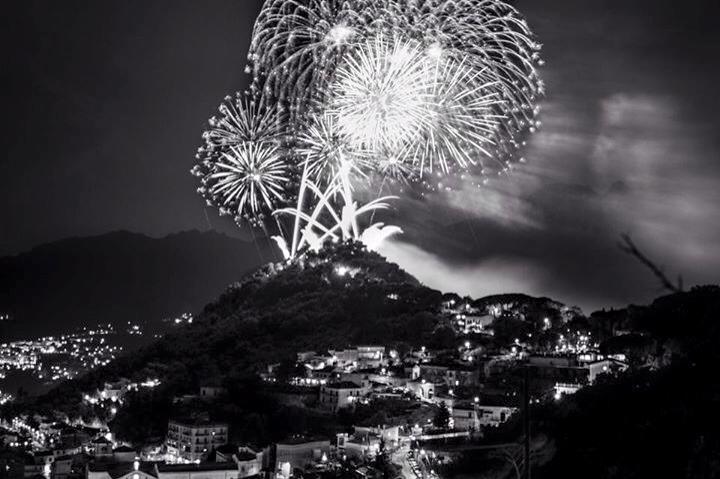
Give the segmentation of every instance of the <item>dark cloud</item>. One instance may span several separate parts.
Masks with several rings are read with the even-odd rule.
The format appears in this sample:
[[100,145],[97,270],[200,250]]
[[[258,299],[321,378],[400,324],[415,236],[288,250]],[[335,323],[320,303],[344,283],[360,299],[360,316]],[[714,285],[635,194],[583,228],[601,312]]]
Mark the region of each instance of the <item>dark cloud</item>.
[[[524,12],[543,43],[548,95],[543,105],[542,130],[531,138],[523,156],[528,160],[509,175],[492,179],[484,189],[466,188],[420,201],[404,199],[388,219],[404,226],[405,234],[383,251],[432,286],[478,295],[513,290],[551,296],[589,308],[646,300],[658,293],[653,279],[615,247],[619,233],[628,232],[670,271],[682,272],[690,283],[717,282],[720,269],[720,153],[719,79],[720,30],[714,25],[720,11],[717,1],[625,0],[520,0],[513,3]],[[195,180],[187,174],[204,122],[224,95],[244,86],[244,55],[259,0],[229,0],[201,4],[191,1],[73,2],[21,2],[3,19],[7,62],[1,76],[12,84],[5,107],[13,121],[3,140],[5,155],[0,162],[0,192],[5,206],[0,214],[0,254],[14,252],[43,241],[122,228],[158,235],[187,228],[219,227],[232,231],[194,195]]]
[[387,256],[401,261],[427,283],[444,290],[456,290],[475,295],[517,290],[555,297],[591,309],[648,300],[659,293],[651,276],[616,247],[619,234],[629,231],[644,250],[672,272],[683,273],[690,283],[717,282],[720,263],[720,225],[717,221],[720,198],[720,167],[716,85],[720,76],[718,66],[706,61],[719,51],[720,36],[707,17],[719,9],[711,2],[691,2],[680,8],[672,2],[602,2],[518,2],[545,45],[547,94],[542,117],[543,129],[533,137],[523,156],[529,161],[507,177],[497,178],[484,190],[466,189],[409,209],[420,212],[406,228],[405,237],[384,249]]

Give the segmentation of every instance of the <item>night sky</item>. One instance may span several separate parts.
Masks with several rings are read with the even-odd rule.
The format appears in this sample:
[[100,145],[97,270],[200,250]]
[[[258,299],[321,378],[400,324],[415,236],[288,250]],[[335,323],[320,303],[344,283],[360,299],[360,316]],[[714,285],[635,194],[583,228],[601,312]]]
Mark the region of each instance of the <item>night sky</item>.
[[[618,234],[629,232],[644,251],[673,274],[682,273],[688,285],[720,281],[720,69],[720,30],[715,26],[720,10],[717,1],[621,0],[524,0],[516,2],[544,45],[544,75],[548,91],[541,118],[543,126],[523,153],[528,162],[507,177],[494,178],[484,190],[459,191],[418,202],[407,200],[399,203],[394,220],[406,229],[400,241],[387,245],[383,252],[432,287],[475,295],[515,291],[548,296],[589,309],[646,301],[660,293],[652,276],[616,248]],[[210,1],[19,1],[4,10],[3,25],[4,134],[0,164],[0,255],[17,253],[38,244],[70,236],[85,236],[123,229],[159,236],[182,230],[212,228],[243,235],[218,217],[195,193],[195,180],[188,172],[204,126],[223,96],[245,86],[245,55],[259,0]]]

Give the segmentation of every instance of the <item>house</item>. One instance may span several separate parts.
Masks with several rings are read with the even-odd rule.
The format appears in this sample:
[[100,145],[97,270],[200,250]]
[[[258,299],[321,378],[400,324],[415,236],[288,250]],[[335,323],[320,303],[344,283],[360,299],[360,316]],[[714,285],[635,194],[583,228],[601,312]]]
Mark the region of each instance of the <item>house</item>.
[[242,478],[255,475],[260,473],[263,467],[263,463],[264,455],[262,451],[258,451],[246,446],[237,446],[228,444],[220,447],[216,450],[216,462],[231,462],[236,464],[239,473],[237,477]]
[[364,396],[368,393],[369,388],[349,381],[332,382],[320,387],[320,406],[334,411],[350,406],[354,405],[355,401]]
[[120,463],[112,461],[96,461],[88,464],[86,468],[86,479],[157,479],[157,473],[155,470],[155,463],[142,461],[124,462]]
[[354,428],[354,436],[369,436],[374,435],[382,439],[387,444],[394,444],[398,442],[400,438],[399,426],[386,426],[385,425],[376,427],[356,426]]
[[476,402],[458,402],[450,409],[453,427],[460,430],[478,431],[482,427],[496,427],[507,421],[519,409],[507,406],[486,405]]
[[237,453],[233,455],[233,459],[237,466],[239,474],[238,477],[243,478],[253,476],[261,473],[263,466],[264,455],[262,451],[256,451],[249,447],[244,446],[239,448]]
[[18,435],[15,433],[6,430],[2,430],[1,432],[0,430],[0,445],[5,446],[18,441]]
[[519,410],[513,407],[505,406],[483,405],[481,404],[477,406],[479,424],[483,427],[489,426],[493,427],[497,427],[505,422],[514,414]]
[[74,456],[68,455],[56,457],[52,465],[52,479],[64,479],[72,475],[73,475],[73,470]]
[[27,478],[39,475],[43,475],[47,477],[50,475],[55,457],[51,451],[46,450],[44,451],[35,451],[32,456],[27,456],[24,468],[23,476]]
[[478,367],[470,365],[457,364],[448,367],[446,370],[444,379],[446,384],[449,388],[460,386],[477,386],[480,382],[480,373]]
[[456,331],[461,334],[481,333],[489,329],[495,319],[492,315],[487,315],[467,314],[463,312],[455,314],[455,321]]
[[380,438],[376,435],[350,435],[346,433],[338,433],[336,445],[338,452],[347,458],[362,460],[372,459],[376,456],[380,448]]
[[89,448],[90,452],[94,457],[99,458],[111,458],[113,455],[113,446],[112,442],[103,436],[98,436],[90,442]]
[[278,443],[271,448],[271,453],[270,469],[276,472],[278,478],[289,478],[295,469],[304,469],[310,465],[327,459],[331,451],[329,440],[317,440],[309,438],[299,438],[289,441]]
[[59,432],[59,438],[60,442],[68,447],[80,447],[89,445],[92,437],[87,431],[82,428],[79,428],[71,426],[65,426]]
[[561,399],[563,395],[569,395],[573,394],[579,390],[583,387],[581,384],[573,383],[561,383],[557,382],[554,387],[554,398],[557,400]]
[[339,367],[348,369],[353,368],[358,368],[378,367],[386,365],[385,350],[385,346],[378,346],[367,345],[343,350],[330,350],[329,352],[332,358],[333,364]]
[[420,376],[428,382],[439,383],[445,382],[446,374],[449,368],[449,366],[445,364],[433,363],[422,363],[419,365],[420,369]]
[[398,387],[404,385],[407,379],[393,375],[392,371],[388,371],[387,368],[367,368],[363,369],[359,369],[352,372],[345,372],[337,374],[340,381],[349,381],[366,387],[370,387],[374,384],[379,385]]
[[425,381],[424,379],[417,381],[408,381],[406,384],[406,388],[417,397],[422,400],[430,400],[434,397],[435,393],[435,384],[431,382]]
[[533,374],[537,377],[555,380],[555,381],[565,383],[590,384],[594,383],[599,375],[626,370],[629,365],[615,359],[598,357],[591,361],[584,361],[580,358],[575,356],[531,356],[528,360],[529,365],[534,370]]
[[339,377],[339,373],[334,366],[328,365],[323,368],[319,369],[306,369],[306,374],[308,379],[316,381],[310,381],[310,384],[323,384],[331,381]]
[[462,430],[477,431],[480,427],[480,423],[477,409],[473,404],[467,403],[455,404],[450,410],[451,413],[452,425],[455,429]]
[[238,479],[242,477],[249,477],[249,475],[241,476],[237,465],[233,462],[217,463],[219,462],[207,462],[209,463],[169,464],[155,463],[155,473],[156,479]]
[[200,389],[200,397],[203,399],[213,399],[218,397],[226,393],[225,388],[217,386],[202,386]]
[[166,441],[166,447],[170,462],[193,462],[201,460],[212,450],[227,443],[228,427],[226,423],[216,423],[200,418],[191,418],[189,419],[171,419],[168,424],[168,431]]
[[385,346],[357,346],[358,356],[358,363],[361,368],[366,368],[370,367],[375,368],[379,367],[385,364]]

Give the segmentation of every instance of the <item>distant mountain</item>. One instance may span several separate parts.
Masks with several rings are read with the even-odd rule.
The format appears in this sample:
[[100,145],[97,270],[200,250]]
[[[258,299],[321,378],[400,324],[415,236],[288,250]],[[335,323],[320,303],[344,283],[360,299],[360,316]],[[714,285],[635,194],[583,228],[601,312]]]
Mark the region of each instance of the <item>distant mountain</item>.
[[[0,258],[0,315],[8,313],[13,320],[0,322],[0,332],[4,339],[65,332],[76,326],[101,323],[154,322],[186,312],[195,313],[227,286],[262,264],[256,245],[213,232],[182,232],[157,239],[139,234],[121,231],[93,237],[73,238],[42,245],[19,255]],[[266,245],[261,250],[264,261],[274,258]]]

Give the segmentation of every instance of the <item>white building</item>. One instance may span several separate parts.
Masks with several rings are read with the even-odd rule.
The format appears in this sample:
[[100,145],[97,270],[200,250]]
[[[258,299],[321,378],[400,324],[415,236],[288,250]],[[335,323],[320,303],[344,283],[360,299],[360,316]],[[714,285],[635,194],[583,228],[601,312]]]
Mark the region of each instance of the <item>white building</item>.
[[366,395],[369,391],[368,387],[359,385],[353,382],[345,381],[326,384],[320,387],[320,405],[325,408],[334,411],[351,406],[359,399]]
[[497,427],[504,423],[514,414],[519,410],[517,408],[505,406],[496,406],[484,405],[477,403],[460,403],[453,406],[450,410],[454,428],[461,430],[478,430],[482,427]]
[[199,420],[169,420],[166,444],[169,462],[194,462],[203,459],[211,450],[227,443],[228,431],[228,424]]
[[234,462],[218,463],[211,463],[191,464],[156,464],[155,469],[157,479],[239,479],[244,477],[248,477],[255,474],[249,474],[241,475],[240,470]]
[[114,462],[98,461],[89,463],[86,470],[86,479],[157,479],[157,474],[154,468],[154,463],[140,462],[139,461],[118,463]]
[[303,469],[314,463],[326,461],[331,454],[330,440],[315,440],[303,439],[295,441],[282,443],[277,443],[274,447],[275,456],[275,461],[272,468],[276,473],[278,479],[285,479],[289,478],[295,469]]

